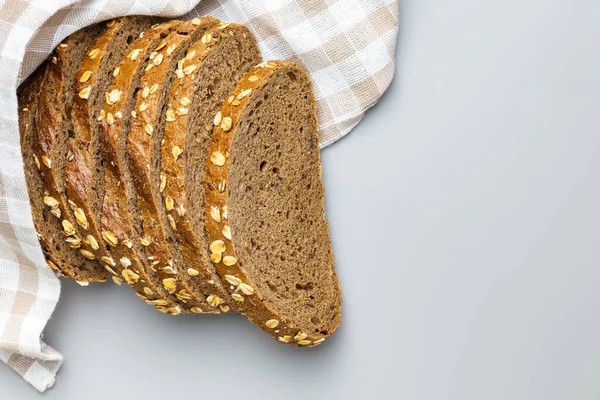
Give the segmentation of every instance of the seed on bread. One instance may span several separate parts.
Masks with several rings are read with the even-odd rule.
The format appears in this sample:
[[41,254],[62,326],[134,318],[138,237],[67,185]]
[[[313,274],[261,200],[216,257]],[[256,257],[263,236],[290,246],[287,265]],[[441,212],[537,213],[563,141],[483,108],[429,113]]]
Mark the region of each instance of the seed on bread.
[[42,156],[42,161],[45,166],[49,169],[51,169],[52,162],[51,161],[46,155]]
[[84,88],[79,92],[79,97],[83,99],[88,99],[91,91],[91,87],[89,86]]
[[177,160],[179,156],[183,153],[183,150],[178,146],[173,146],[172,150],[172,154],[175,160]]
[[56,208],[60,205],[59,204],[58,200],[51,196],[45,196],[43,200],[44,204],[52,208]]
[[153,126],[150,124],[145,124],[144,128],[146,133],[149,135],[152,135],[154,130]]
[[228,131],[231,129],[232,125],[232,121],[231,117],[224,117],[222,120],[221,125],[221,129],[224,131]]
[[189,65],[183,69],[183,73],[186,75],[188,75],[194,72],[197,68],[197,66],[195,65]]
[[241,100],[250,94],[251,94],[252,90],[253,89],[244,89],[246,90],[242,90],[236,97],[237,100]]
[[207,298],[208,303],[212,306],[214,307],[218,307],[219,305],[223,303],[223,299],[216,295],[209,295]]
[[163,192],[166,187],[167,180],[166,175],[162,174],[160,174],[160,184],[159,189],[161,193]]
[[84,72],[79,79],[80,84],[81,83],[84,83],[88,81],[92,75],[92,71],[86,70],[88,71],[84,71]]
[[67,220],[63,220],[62,223],[63,228],[64,232],[65,235],[70,236],[75,234],[75,229],[71,222]]
[[224,265],[229,266],[235,265],[237,262],[237,258],[233,256],[231,256],[227,255],[229,256],[224,256],[222,261]]
[[173,109],[168,109],[166,113],[166,121],[168,122],[172,122],[176,120],[176,117],[174,112]]
[[89,228],[89,224],[86,216],[84,211],[80,208],[75,208],[74,213],[78,225],[87,230]]
[[38,170],[42,169],[41,168],[41,165],[39,160],[37,156],[34,154],[33,156],[35,165]]
[[212,218],[217,222],[221,222],[221,217],[219,208],[215,206],[211,206],[209,211]]
[[131,51],[128,57],[129,59],[133,61],[137,59],[142,50],[140,49],[135,49]]
[[222,116],[221,112],[219,110],[215,116],[213,122],[215,126],[219,126],[221,124]]
[[139,274],[135,273],[133,270],[129,269],[125,269],[121,272],[123,277],[127,282],[128,284],[132,285],[138,282],[139,278],[140,278]]
[[86,238],[89,245],[93,250],[97,250],[99,249],[99,245],[97,240],[96,240],[94,236],[90,235],[89,234]]
[[171,294],[175,293],[177,286],[176,279],[174,278],[165,278],[167,279],[163,279],[163,287]]
[[94,49],[92,49],[88,54],[89,58],[93,59],[98,56],[99,52],[100,54],[100,49],[96,48]]
[[231,296],[233,299],[239,302],[243,302],[244,301],[244,297],[241,294],[237,293],[233,293]]
[[222,233],[224,237],[230,240],[232,239],[231,230],[229,226],[230,225],[224,225],[222,229]]
[[289,343],[291,340],[291,336],[289,335],[279,336],[278,341],[279,341],[283,343]]
[[84,249],[80,249],[80,253],[86,258],[89,260],[94,260],[95,258],[94,254],[93,253],[89,251]]
[[276,328],[279,324],[279,321],[276,319],[271,319],[267,321],[266,321],[265,325],[269,328],[272,329]]
[[110,245],[113,246],[117,246],[118,244],[118,239],[115,234],[109,231],[103,231],[102,234],[103,239]]
[[173,209],[174,205],[174,201],[172,197],[168,196],[165,199],[165,206],[167,210],[167,211],[171,211]]
[[238,287],[243,293],[247,295],[251,295],[254,294],[254,288],[251,286],[245,283],[241,283]]
[[225,280],[231,284],[231,285],[238,286],[242,283],[242,280],[235,276],[231,275],[225,275],[224,278]]
[[303,340],[307,338],[308,336],[307,334],[301,331],[299,331],[294,338],[296,341],[301,340]]
[[219,166],[223,166],[225,163],[225,157],[221,152],[217,151],[216,151],[211,154],[210,161],[215,165]]
[[71,248],[73,249],[77,249],[81,247],[81,244],[82,240],[76,237],[68,237],[64,240],[68,243],[69,243]]
[[216,264],[218,264],[220,262],[222,258],[222,254],[220,253],[212,253],[211,256],[211,261]]
[[105,95],[106,103],[110,105],[112,105],[116,103],[120,100],[122,92],[121,91],[117,89],[113,89],[112,91],[106,93]]
[[214,253],[221,253],[225,251],[226,249],[226,247],[224,241],[220,240],[214,240],[210,245],[210,250]]
[[175,221],[171,214],[168,215],[168,220],[173,230],[177,230],[176,222]]
[[112,257],[108,256],[103,256],[102,255],[101,260],[112,267],[116,266],[116,264]]

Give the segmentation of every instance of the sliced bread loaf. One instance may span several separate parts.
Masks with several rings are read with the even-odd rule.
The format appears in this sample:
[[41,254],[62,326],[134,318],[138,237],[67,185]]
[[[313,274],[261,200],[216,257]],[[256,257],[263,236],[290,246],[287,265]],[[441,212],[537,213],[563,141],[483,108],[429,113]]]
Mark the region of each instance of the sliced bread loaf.
[[335,331],[341,320],[341,292],[334,268],[324,204],[324,191],[321,179],[319,140],[316,113],[316,102],[308,74],[296,64],[284,62],[270,62],[259,65],[242,78],[214,118],[215,125],[207,165],[205,189],[207,209],[205,223],[210,243],[209,247],[217,272],[253,323],[279,342],[302,346],[317,346]]
[[119,285],[124,278],[147,302],[163,312],[177,312],[175,305],[162,285],[156,285],[152,268],[157,262],[152,256],[145,255],[145,249],[140,242],[141,225],[138,214],[126,150],[126,143],[130,125],[130,119],[136,115],[133,109],[140,80],[144,71],[155,64],[150,58],[155,48],[173,31],[180,25],[181,21],[174,20],[157,25],[146,31],[130,45],[125,57],[114,71],[111,86],[107,89],[107,93],[119,93],[119,101],[105,103],[99,117],[100,122],[105,172],[105,190],[102,208],[101,225],[103,233],[111,241],[111,254],[115,261],[114,265],[110,270],[113,275],[113,280]]
[[[173,237],[168,231],[169,223],[163,210],[161,194],[166,184],[165,178],[159,175],[161,142],[163,138],[168,96],[172,81],[176,77],[175,72],[189,46],[201,38],[206,30],[218,24],[217,20],[210,18],[202,18],[183,23],[158,45],[149,68],[141,78],[134,111],[136,116],[131,121],[127,147],[131,176],[140,214],[142,244],[147,247],[146,254],[157,262],[152,271],[158,285],[162,285],[174,301],[179,302],[183,311],[199,312],[219,312],[218,308],[210,306],[202,292],[197,289],[184,264]],[[188,75],[194,73],[197,67],[193,65],[180,66],[179,70]]]
[[110,21],[105,31],[97,37],[75,74],[75,96],[71,116],[73,124],[73,132],[68,141],[68,152],[64,175],[66,193],[79,228],[84,235],[82,240],[91,246],[93,256],[110,271],[116,262],[110,253],[110,246],[114,244],[114,238],[100,229],[100,219],[102,202],[104,195],[104,172],[101,148],[100,131],[97,119],[105,102],[116,103],[120,100],[120,91],[106,91],[111,82],[113,71],[122,59],[130,43],[153,23],[153,19],[138,16],[118,18]]
[[204,226],[204,182],[206,159],[212,133],[213,118],[223,100],[235,87],[236,82],[255,65],[261,61],[260,51],[252,34],[245,26],[222,22],[218,27],[208,30],[199,41],[188,49],[182,69],[187,65],[198,66],[193,74],[186,75],[181,69],[171,88],[166,115],[166,122],[161,161],[161,175],[166,177],[166,184],[162,194],[166,211],[187,268],[188,275],[192,276],[211,304],[218,307],[223,311],[237,311],[237,306],[221,283],[208,256]]
[[[64,258],[73,262],[61,265],[64,273],[80,281],[98,281],[106,279],[106,271],[96,262],[85,262],[82,257],[91,260],[95,259],[93,251],[97,244],[83,241],[87,236],[86,232],[79,228],[72,210],[75,206],[68,202],[65,194],[64,169],[67,157],[67,140],[73,130],[70,116],[74,95],[75,73],[82,60],[90,51],[89,46],[105,28],[105,24],[99,24],[77,31],[60,43],[51,59],[46,77],[39,93],[39,100],[34,119],[35,127],[33,138],[33,152],[36,164],[38,164],[42,187],[42,193],[30,193],[31,196],[42,196],[50,214],[37,215],[38,223],[36,224],[47,241],[52,236],[53,227],[46,231],[42,224],[59,224],[68,245],[80,252],[81,257],[70,256],[64,252]],[[52,254],[54,259],[59,259],[57,253],[62,253],[62,248],[54,244],[54,249],[46,248]]]

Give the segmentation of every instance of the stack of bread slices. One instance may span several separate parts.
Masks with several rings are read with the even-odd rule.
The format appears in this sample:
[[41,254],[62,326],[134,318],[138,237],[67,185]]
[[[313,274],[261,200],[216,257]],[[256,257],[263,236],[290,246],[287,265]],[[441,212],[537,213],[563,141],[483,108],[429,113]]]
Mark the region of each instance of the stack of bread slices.
[[124,281],[147,303],[168,314],[233,312],[242,314],[278,342],[301,346],[316,346],[335,331],[341,320],[341,292],[334,268],[324,204],[315,98],[308,73],[295,63],[263,60],[253,34],[244,26],[207,17],[184,22],[135,16],[119,18],[82,29],[65,39],[48,59],[19,89],[19,117],[23,157],[34,222],[48,264],[65,277],[75,278],[80,284],[106,281],[108,276],[120,286]]

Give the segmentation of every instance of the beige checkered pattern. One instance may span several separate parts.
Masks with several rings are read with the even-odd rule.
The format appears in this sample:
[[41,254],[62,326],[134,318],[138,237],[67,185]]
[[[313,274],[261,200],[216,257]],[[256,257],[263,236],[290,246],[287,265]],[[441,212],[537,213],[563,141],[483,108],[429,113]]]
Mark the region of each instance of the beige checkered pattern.
[[75,0],[0,0],[0,140],[0,359],[41,392],[51,387],[62,362],[62,355],[41,340],[41,334],[57,303],[60,292],[59,280],[45,263],[32,222],[19,144],[16,88],[47,56],[62,39],[81,27],[114,17],[133,14],[160,15],[185,19],[205,15],[212,15],[222,20],[246,24],[256,35],[265,59],[279,59],[295,61],[306,67],[315,83],[322,148],[329,145],[346,134],[360,121],[366,110],[377,102],[390,83],[394,72],[394,57],[397,29],[398,0]]

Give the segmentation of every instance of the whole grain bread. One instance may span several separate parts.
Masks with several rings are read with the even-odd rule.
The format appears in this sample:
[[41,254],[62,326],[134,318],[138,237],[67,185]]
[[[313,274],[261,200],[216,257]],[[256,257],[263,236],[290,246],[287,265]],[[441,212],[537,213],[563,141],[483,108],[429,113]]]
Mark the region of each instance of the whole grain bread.
[[202,38],[188,49],[184,65],[197,65],[196,71],[188,75],[181,73],[171,87],[166,114],[166,124],[162,147],[161,174],[166,177],[166,184],[162,194],[166,211],[187,268],[187,274],[193,277],[211,305],[218,306],[223,311],[237,311],[237,306],[221,283],[208,255],[204,227],[204,188],[205,162],[212,133],[213,118],[224,99],[235,87],[236,82],[255,65],[262,61],[258,47],[252,34],[245,26],[229,23],[223,23],[207,31]]
[[174,301],[179,302],[181,311],[188,311],[199,313],[221,311],[209,305],[204,295],[196,286],[186,269],[174,238],[169,231],[169,223],[164,212],[161,195],[166,183],[163,175],[162,180],[159,173],[161,141],[163,137],[168,95],[176,70],[185,75],[194,74],[197,67],[193,65],[185,65],[181,60],[189,46],[201,38],[207,29],[217,25],[218,21],[212,18],[201,18],[183,23],[156,47],[156,53],[152,58],[152,67],[144,73],[141,79],[134,109],[136,117],[132,118],[127,144],[131,177],[140,213],[143,245],[147,247],[146,253],[157,262],[152,271],[157,285],[162,285]]
[[299,65],[285,62],[267,62],[259,65],[238,82],[236,89],[224,103],[214,119],[215,126],[208,157],[205,186],[207,211],[205,220],[211,254],[217,272],[253,323],[279,342],[302,346],[317,346],[336,330],[341,320],[341,292],[334,268],[324,204],[324,190],[322,185],[316,103],[309,76]]
[[107,28],[94,41],[75,74],[75,96],[71,116],[73,127],[73,133],[68,140],[68,151],[64,174],[66,195],[73,209],[75,220],[84,235],[83,242],[90,245],[94,257],[109,271],[117,264],[110,251],[115,239],[107,232],[102,232],[100,226],[101,208],[104,195],[104,171],[98,118],[105,102],[115,103],[119,101],[120,92],[107,92],[115,68],[122,59],[130,43],[142,32],[151,26],[155,19],[135,16],[114,19],[106,24]]
[[[105,24],[97,24],[75,32],[58,45],[55,53],[51,56],[47,74],[39,92],[39,99],[34,118],[35,128],[32,142],[34,159],[38,166],[43,190],[36,196],[42,196],[50,214],[34,212],[34,216],[37,220],[36,225],[46,241],[52,239],[55,244],[57,240],[52,233],[54,226],[58,223],[69,246],[79,252],[82,257],[70,255],[62,250],[64,246],[55,245],[46,249],[53,259],[62,258],[71,262],[61,265],[63,272],[81,282],[106,280],[106,271],[96,262],[87,262],[81,259],[94,260],[95,256],[93,252],[97,244],[86,241],[87,233],[77,225],[72,208],[78,208],[73,204],[68,202],[65,192],[64,169],[67,157],[67,140],[73,129],[70,117],[74,95],[75,73],[82,60],[89,52],[89,46],[105,28]],[[53,224],[52,228],[48,227],[48,231],[41,226],[44,224]]]
[[172,20],[155,26],[141,34],[129,47],[124,58],[114,71],[111,86],[107,89],[107,93],[119,93],[119,101],[105,103],[100,115],[101,134],[105,173],[105,190],[102,208],[101,229],[111,241],[111,252],[116,264],[109,270],[113,275],[113,280],[119,285],[124,278],[148,304],[156,306],[159,311],[177,313],[176,304],[170,299],[166,290],[160,285],[155,284],[153,267],[157,262],[153,257],[145,254],[145,248],[140,242],[142,229],[127,156],[126,143],[130,125],[130,119],[136,115],[133,110],[141,77],[145,70],[153,67],[156,54],[154,50],[164,39],[180,25],[182,21]]
[[[44,202],[43,188],[41,178],[39,174],[40,163],[33,151],[33,142],[35,134],[35,125],[34,116],[37,106],[42,83],[45,77],[48,65],[44,62],[20,87],[18,93],[18,104],[20,136],[22,155],[24,162],[24,169],[32,212],[32,216],[42,250],[49,266],[64,276],[69,277],[71,269],[66,266],[79,262],[90,262],[79,253],[69,248],[62,234],[62,227],[59,221],[48,215],[51,211]],[[52,206],[56,207],[59,205],[53,202]]]

